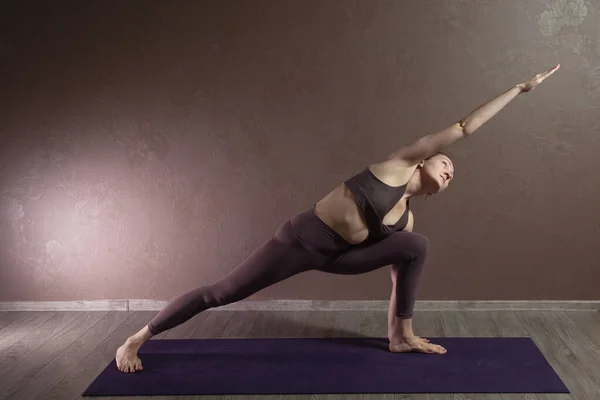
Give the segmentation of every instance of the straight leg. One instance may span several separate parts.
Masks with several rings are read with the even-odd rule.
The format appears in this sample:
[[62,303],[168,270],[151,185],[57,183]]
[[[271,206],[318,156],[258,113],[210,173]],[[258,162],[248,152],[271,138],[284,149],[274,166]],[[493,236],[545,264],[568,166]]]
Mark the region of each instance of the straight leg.
[[116,359],[118,369],[123,372],[134,372],[142,369],[141,361],[137,354],[142,345],[153,336],[172,328],[185,322],[197,314],[208,309],[240,301],[265,288],[300,273],[322,266],[343,249],[339,247],[345,244],[327,239],[329,234],[322,223],[317,220],[311,210],[291,218],[282,225],[273,236],[222,279],[217,282],[194,289],[180,295],[170,302],[143,328],[131,337],[117,350]]

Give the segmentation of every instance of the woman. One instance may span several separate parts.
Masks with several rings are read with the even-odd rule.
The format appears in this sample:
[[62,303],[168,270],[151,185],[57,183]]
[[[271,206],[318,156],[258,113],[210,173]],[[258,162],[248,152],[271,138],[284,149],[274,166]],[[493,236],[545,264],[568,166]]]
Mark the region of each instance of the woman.
[[429,246],[425,236],[412,232],[414,217],[409,208],[409,200],[414,197],[439,193],[447,188],[454,176],[453,162],[441,151],[460,139],[471,135],[519,94],[530,91],[559,69],[559,64],[553,68],[513,87],[475,110],[466,117],[442,131],[424,136],[415,142],[396,151],[386,160],[369,166],[360,173],[342,183],[309,209],[291,218],[281,225],[272,237],[225,277],[216,283],[198,288],[178,296],[153,318],[148,325],[127,340],[116,352],[117,368],[123,372],[134,372],[143,368],[137,353],[142,344],[155,335],[183,323],[198,313],[207,309],[239,301],[269,286],[302,272],[316,270],[336,274],[362,274],[390,264],[393,284],[388,316],[389,349],[393,352],[418,352],[444,354],[447,349],[414,335],[412,327],[412,314],[417,289]]

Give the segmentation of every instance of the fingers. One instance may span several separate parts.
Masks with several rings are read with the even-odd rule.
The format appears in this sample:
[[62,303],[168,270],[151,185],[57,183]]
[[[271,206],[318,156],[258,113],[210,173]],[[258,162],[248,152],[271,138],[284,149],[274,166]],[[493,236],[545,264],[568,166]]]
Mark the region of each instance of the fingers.
[[542,74],[542,80],[547,78],[547,77],[551,75],[555,72],[560,68],[560,64],[557,64],[556,66]]
[[560,68],[560,64],[557,64],[556,66],[546,71],[535,75],[533,78],[534,79],[542,78],[542,80],[549,76],[555,72]]
[[550,69],[545,72],[537,74],[527,83],[531,85],[530,89],[528,90],[533,90],[538,85],[555,72],[560,68],[560,64],[557,64],[557,65]]

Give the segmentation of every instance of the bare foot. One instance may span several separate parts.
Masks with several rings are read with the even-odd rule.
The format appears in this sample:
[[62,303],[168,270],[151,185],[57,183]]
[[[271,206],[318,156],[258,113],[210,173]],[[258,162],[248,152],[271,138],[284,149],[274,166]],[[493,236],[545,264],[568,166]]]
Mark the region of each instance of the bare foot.
[[116,361],[118,370],[126,373],[139,371],[143,369],[141,361],[137,354],[140,346],[137,345],[129,339],[120,347],[119,347],[116,353]]
[[411,338],[405,339],[398,339],[394,338],[390,343],[389,348],[391,352],[418,352],[432,354],[444,354],[448,351],[440,345],[430,343],[427,339],[423,339],[415,336]]
[[[423,338],[418,336],[415,336],[415,338],[423,341],[427,343],[431,342],[426,338]],[[388,335],[388,339],[391,343],[393,339],[393,335],[389,333]]]

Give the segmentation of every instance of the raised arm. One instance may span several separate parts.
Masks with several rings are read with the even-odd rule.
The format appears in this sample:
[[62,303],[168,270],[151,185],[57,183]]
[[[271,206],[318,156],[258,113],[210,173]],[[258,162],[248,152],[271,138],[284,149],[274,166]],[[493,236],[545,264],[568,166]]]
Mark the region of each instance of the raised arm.
[[480,106],[458,122],[441,131],[424,136],[413,143],[399,149],[390,155],[388,159],[390,160],[394,159],[412,165],[416,164],[434,154],[445,149],[457,141],[472,134],[480,127],[493,117],[518,95],[532,90],[544,80],[560,68],[560,63],[554,67],[543,73],[535,75],[534,77],[522,83],[518,84]]

